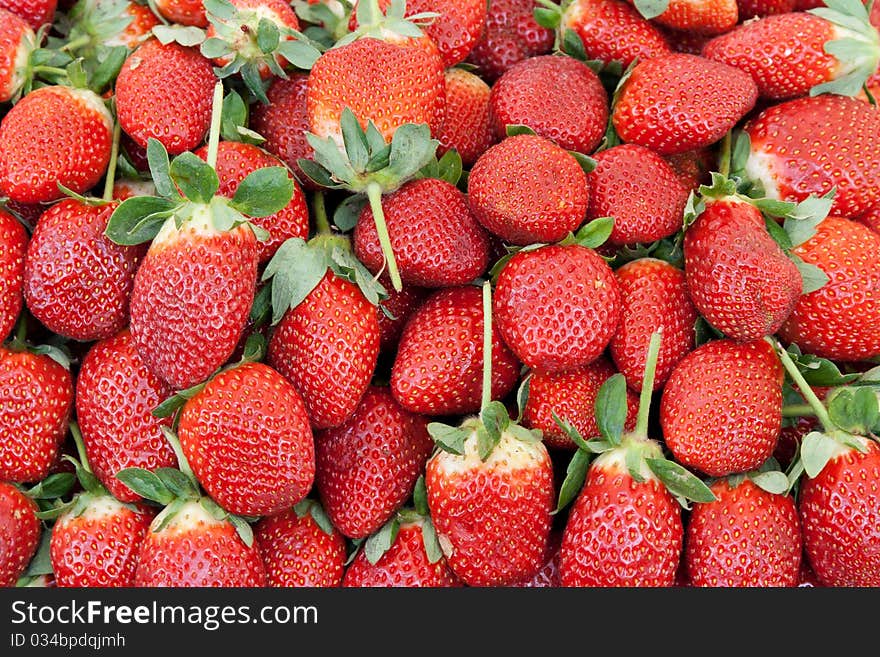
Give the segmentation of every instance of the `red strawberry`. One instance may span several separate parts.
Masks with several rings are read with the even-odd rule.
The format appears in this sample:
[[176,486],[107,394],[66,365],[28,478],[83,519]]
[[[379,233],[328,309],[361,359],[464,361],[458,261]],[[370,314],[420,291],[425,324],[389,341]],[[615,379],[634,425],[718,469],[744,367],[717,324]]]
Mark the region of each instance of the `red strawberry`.
[[781,426],[783,369],[772,347],[762,339],[740,343],[725,338],[706,343],[687,354],[674,368],[663,389],[660,410],[660,421],[665,442],[679,463],[715,477],[757,469],[774,451]]
[[494,310],[498,331],[508,346],[521,361],[533,369],[549,371],[563,371],[577,368],[590,363],[600,356],[617,330],[621,314],[621,295],[619,285],[607,263],[592,249],[575,244],[565,246],[551,245],[516,253],[503,268],[498,276],[494,305]]
[[456,67],[445,70],[446,109],[443,126],[436,136],[440,143],[437,150],[438,157],[444,155],[448,150],[455,149],[459,154],[465,167],[470,168],[480,155],[488,149],[495,140],[490,119],[490,105],[491,89],[483,80],[473,73],[461,68]]
[[880,202],[867,212],[855,219],[858,222],[868,227],[876,233],[880,233]]
[[338,587],[342,584],[346,555],[346,543],[341,533],[330,525],[329,530],[322,528],[311,511],[315,502],[306,501],[295,508],[259,520],[254,526],[254,535],[266,568],[267,585],[273,587]]
[[388,353],[397,350],[400,337],[409,318],[422,303],[430,293],[430,290],[410,285],[399,292],[391,288],[386,276],[382,283],[388,291],[388,298],[381,302],[381,307],[376,309],[380,335],[380,351]]
[[639,392],[644,375],[647,350],[651,334],[662,329],[662,339],[654,379],[654,390],[660,390],[679,361],[695,347],[694,328],[698,315],[688,293],[684,272],[670,264],[653,258],[641,258],[623,265],[615,271],[622,293],[622,310],[620,324],[609,345],[610,355],[619,371],[625,376],[629,388]]
[[26,570],[38,547],[42,530],[42,526],[36,515],[39,509],[31,499],[10,483],[0,480],[0,587],[6,588],[13,587]]
[[91,468],[103,485],[118,499],[124,502],[136,502],[141,498],[114,476],[121,470],[130,467],[139,467],[152,471],[159,467],[173,467],[176,463],[174,452],[162,433],[161,425],[170,425],[171,420],[155,417],[151,412],[174,392],[147,368],[137,351],[129,329],[125,328],[116,335],[93,345],[83,360],[77,377],[75,402],[77,419]]
[[861,361],[880,355],[880,306],[873,293],[880,285],[880,236],[860,223],[839,217],[827,217],[819,224],[815,235],[793,250],[794,254],[825,272],[830,281],[820,289],[801,296],[788,318],[779,330],[779,335],[784,341],[797,343],[803,351],[820,357],[848,361]]
[[710,487],[717,499],[711,502],[694,504],[687,523],[684,554],[690,586],[715,587],[791,587],[797,584],[802,552],[801,530],[795,502],[789,495],[771,492],[762,489],[746,475],[717,480]]
[[0,8],[0,103],[4,103],[14,98],[21,90],[25,83],[27,74],[27,63],[32,52],[36,46],[36,38],[33,31],[26,21],[15,14]]
[[154,4],[156,12],[167,20],[181,25],[205,28],[209,25],[202,0],[155,0]]
[[124,62],[115,84],[117,115],[122,128],[137,144],[145,148],[149,138],[158,139],[172,156],[194,148],[202,142],[210,126],[212,94],[216,80],[210,61],[195,48],[182,46],[175,42],[164,45],[154,38],[145,42]]
[[688,151],[668,155],[664,158],[674,171],[683,185],[690,190],[697,191],[700,185],[710,184],[711,179],[710,174],[715,165],[716,156],[713,150],[709,148],[704,148],[693,151]]
[[56,22],[55,27],[66,39],[65,49],[87,58],[95,57],[100,47],[111,47],[124,46],[131,50],[150,37],[152,28],[161,23],[149,7],[129,0],[79,0],[70,10],[66,11],[64,20]]
[[[656,23],[674,29],[704,34],[719,34],[730,30],[735,26],[739,19],[737,0],[670,0],[667,6],[659,15],[651,16]],[[628,0],[634,4],[635,0]]]
[[647,147],[665,155],[697,149],[717,142],[754,107],[757,96],[757,87],[748,74],[736,68],[695,55],[677,53],[639,61],[618,91],[619,95],[612,111],[612,122],[621,139]]
[[112,118],[100,97],[90,91],[61,86],[50,86],[37,89],[26,95],[7,112],[0,122],[0,193],[22,203],[37,203],[53,201],[64,196],[58,187],[59,183],[77,193],[84,193],[91,189],[105,173],[110,159]]
[[744,129],[750,140],[750,150],[745,167],[747,177],[761,184],[767,197],[798,202],[813,194],[821,196],[836,188],[831,213],[847,217],[859,216],[880,200],[880,142],[875,137],[880,131],[880,113],[862,101],[833,94],[800,98],[773,105],[748,122]]
[[548,543],[547,553],[545,559],[545,565],[532,577],[514,584],[511,586],[525,588],[539,588],[560,587],[558,570],[559,554],[559,549],[562,537],[560,532],[552,531]]
[[798,0],[737,0],[739,20],[743,22],[753,18],[793,12]]
[[672,235],[681,229],[684,210],[688,198],[689,189],[680,182],[671,166],[659,155],[647,148],[633,144],[622,144],[594,154],[597,166],[588,176],[590,195],[587,220],[603,217],[612,217],[615,222],[608,242],[618,246],[653,242]]
[[123,178],[114,180],[112,195],[113,200],[123,201],[136,196],[156,196],[156,187],[151,180],[141,180],[125,179]]
[[[488,240],[484,230],[471,213],[466,195],[451,183],[435,178],[423,178],[406,183],[396,191],[383,197],[381,202],[392,247],[403,284],[432,288],[466,284],[485,272],[488,264]],[[353,243],[355,256],[374,274],[380,273],[386,265],[372,211],[368,203],[361,212],[354,230]]]
[[28,236],[24,226],[12,215],[0,209],[0,341],[5,340],[13,329],[23,305],[23,283],[25,256],[27,248]]
[[608,95],[597,74],[583,62],[570,57],[543,55],[528,58],[510,67],[491,87],[491,118],[497,140],[505,139],[507,125],[526,125],[539,135],[555,142],[564,149],[590,154],[599,144],[604,134],[608,118]]
[[468,199],[475,217],[486,229],[512,244],[523,245],[539,242],[557,242],[584,223],[589,197],[589,188],[586,175],[578,162],[572,155],[550,140],[540,136],[524,134],[506,138],[483,153],[474,164],[468,179]]
[[57,0],[0,0],[0,8],[7,10],[25,20],[35,32],[45,24],[54,22],[57,5]]

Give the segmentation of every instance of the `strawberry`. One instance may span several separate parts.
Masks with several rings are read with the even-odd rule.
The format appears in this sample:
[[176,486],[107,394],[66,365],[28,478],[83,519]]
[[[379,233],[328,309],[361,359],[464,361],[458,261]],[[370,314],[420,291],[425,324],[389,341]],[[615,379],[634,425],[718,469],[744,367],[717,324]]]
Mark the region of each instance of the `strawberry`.
[[716,497],[715,501],[694,505],[687,521],[684,554],[689,585],[705,587],[791,587],[797,585],[802,553],[801,530],[795,500],[784,492],[788,484],[785,475],[777,471],[775,480],[766,480],[770,472],[737,475],[716,481],[709,486]]
[[482,79],[473,73],[461,68],[456,67],[445,70],[446,111],[442,128],[436,136],[440,143],[437,152],[441,156],[451,149],[455,149],[459,154],[465,167],[470,168],[481,154],[489,148],[495,140],[490,119],[490,105],[491,89]]
[[618,89],[618,98],[612,110],[612,123],[621,139],[644,146],[665,155],[697,149],[717,142],[753,108],[757,97],[757,86],[748,74],[736,68],[696,55],[677,53],[639,61]]
[[142,147],[146,147],[150,138],[157,139],[172,156],[194,148],[202,142],[210,125],[212,93],[216,80],[210,61],[199,53],[198,49],[173,42],[163,45],[158,39],[152,38],[143,43],[124,63],[115,84],[117,115],[123,131]]
[[114,180],[112,191],[112,199],[120,202],[136,196],[155,196],[157,192],[155,186],[151,180],[129,179],[122,178]]
[[23,305],[23,282],[25,257],[28,241],[28,235],[23,225],[12,215],[0,209],[0,341],[5,340],[12,330],[15,324]]
[[89,204],[75,199],[65,199],[50,207],[39,219],[27,248],[24,276],[24,297],[28,310],[45,326],[57,334],[80,341],[94,341],[111,337],[127,325],[129,317],[128,308],[136,270],[146,250],[146,246],[125,246],[116,244],[104,235],[108,221],[118,203]]
[[409,497],[433,447],[433,443],[427,432],[427,419],[403,409],[394,398],[389,389],[372,386],[365,393],[351,418],[341,426],[318,432],[315,437],[315,451],[316,467],[315,486],[326,512],[334,526],[346,536],[357,539],[367,537],[384,525]]
[[114,476],[121,470],[130,467],[140,467],[151,471],[161,467],[172,467],[175,463],[174,453],[162,433],[161,426],[170,424],[170,420],[153,416],[152,411],[173,394],[171,388],[149,370],[139,355],[129,329],[125,328],[114,336],[95,343],[84,357],[77,376],[75,401],[76,415],[90,465],[98,479],[118,500],[125,502],[136,502],[141,498]]
[[795,11],[797,0],[737,0],[738,13],[740,22],[744,22],[754,18],[787,13]]
[[872,295],[880,282],[880,236],[863,225],[848,219],[832,216],[819,223],[815,235],[792,251],[809,264],[819,267],[830,279],[826,285],[799,298],[793,310],[778,332],[781,339],[790,343],[795,343],[806,352],[823,358],[858,361],[872,358],[880,354],[880,309]]
[[313,500],[304,500],[293,509],[260,519],[254,526],[254,535],[266,568],[267,585],[273,587],[338,587],[342,584],[346,554],[346,544],[343,535],[335,529]]
[[875,232],[880,234],[880,203],[877,204],[865,213],[855,219],[857,222],[866,226]]
[[574,369],[593,362],[606,348],[617,329],[621,314],[621,294],[619,285],[610,266],[592,249],[575,243],[568,245],[550,245],[518,252],[502,268],[497,280],[494,309],[498,330],[505,343],[523,363],[534,369],[554,372]]
[[65,49],[87,58],[96,56],[101,47],[113,47],[124,46],[130,50],[136,49],[141,43],[150,37],[152,28],[160,24],[159,20],[149,7],[130,0],[78,0],[70,10],[60,15],[56,27],[66,40]]
[[[388,232],[403,284],[430,288],[464,285],[482,274],[488,266],[488,241],[485,231],[472,214],[465,194],[451,183],[435,178],[422,178],[407,183],[381,200]],[[381,272],[385,264],[375,220],[371,209],[367,204],[360,214],[352,236],[355,256],[374,274]]]
[[315,475],[315,455],[313,437],[302,398],[295,388],[279,373],[263,363],[246,362],[219,373],[185,403],[180,414],[178,432],[183,453],[196,478],[214,500],[230,513],[252,516],[270,515],[281,511],[301,501],[311,489]]
[[[376,309],[380,335],[380,351],[385,353],[396,352],[401,334],[409,318],[421,305],[431,291],[427,289],[414,286],[408,286],[399,292],[392,289],[388,293],[388,298],[381,302],[381,307]],[[387,289],[389,285],[387,278],[383,282]]]
[[710,174],[715,165],[716,156],[711,148],[702,148],[692,151],[686,151],[665,156],[665,160],[672,168],[685,188],[695,191],[703,184],[709,184],[711,179]]
[[624,376],[630,389],[639,392],[644,375],[646,355],[651,333],[662,329],[663,340],[658,356],[654,379],[654,391],[660,390],[679,361],[695,347],[694,329],[698,314],[689,295],[684,272],[672,265],[654,258],[639,258],[621,266],[614,272],[621,290],[622,308],[620,324],[609,344],[609,353],[615,365]]
[[747,123],[744,129],[750,140],[750,148],[745,167],[746,178],[760,183],[766,196],[787,201],[801,202],[812,194],[821,196],[836,188],[830,214],[848,217],[859,216],[880,200],[880,142],[873,138],[880,130],[880,113],[862,101],[834,94],[799,98],[770,106]]
[[188,26],[192,26],[202,28],[207,28],[209,24],[203,2],[203,0],[154,0],[155,11],[162,17],[173,23]]
[[681,229],[684,209],[687,202],[689,189],[682,185],[671,166],[659,155],[647,148],[634,144],[621,144],[595,154],[596,167],[588,176],[590,192],[587,220],[603,217],[612,217],[614,221],[612,232],[608,239],[611,244],[619,246],[653,242],[672,235]]
[[549,139],[536,135],[524,134],[509,137],[485,151],[474,164],[468,179],[468,200],[475,217],[486,229],[512,244],[525,245],[537,242],[556,242],[578,228],[584,221],[589,199],[589,187],[586,174],[577,159]]
[[[598,393],[603,383],[616,373],[614,366],[605,356],[601,356],[592,362],[576,369],[557,373],[534,371],[529,375],[529,392],[523,414],[523,424],[529,428],[541,430],[544,443],[548,448],[574,450],[576,446],[564,431],[559,428],[553,418],[554,414],[574,427],[583,435],[591,437],[599,435],[594,411]],[[630,391],[627,395],[627,413],[625,426],[628,430],[634,428],[638,407],[638,397]]]
[[62,197],[58,183],[77,193],[83,193],[91,189],[105,173],[110,159],[112,118],[100,97],[91,91],[61,86],[48,86],[36,89],[19,100],[0,121],[0,193],[22,203],[40,203],[53,201]]
[[541,136],[552,140],[565,149],[587,154],[594,151],[602,139],[608,119],[608,95],[597,74],[586,64],[573,58],[550,55],[543,55],[529,58],[511,66],[492,86],[490,102],[490,114],[497,140],[505,139],[508,125],[525,125]]
[[880,63],[880,34],[869,24],[867,11],[860,3],[843,0],[828,0],[830,7],[804,12],[793,12],[768,16],[740,25],[737,29],[712,39],[702,48],[702,55],[738,68],[750,74],[756,82],[761,97],[776,100],[787,99],[820,93],[838,93],[850,96],[855,95]]
[[0,0],[0,8],[7,10],[12,13],[25,20],[35,32],[44,25],[54,21],[57,5],[57,0]]
[[781,426],[783,368],[772,348],[763,339],[739,343],[728,339],[717,339],[701,345],[686,355],[673,369],[663,389],[660,410],[660,422],[666,444],[679,463],[715,477],[757,469],[774,451]]
[[0,480],[0,587],[7,588],[15,586],[16,582],[24,573],[29,563],[37,550],[42,532],[42,526],[36,515],[39,509],[32,499],[10,483]]
[[640,9],[640,13],[646,18],[654,20],[657,24],[674,29],[701,34],[719,34],[731,30],[737,23],[739,18],[737,0],[667,0],[656,5],[645,5],[651,7],[649,11],[640,8],[638,3],[634,0],[627,0]]
[[530,578],[511,585],[511,586],[521,588],[539,588],[560,587],[558,570],[559,556],[559,549],[562,537],[561,532],[551,531],[545,561],[545,565],[535,575]]
[[27,74],[27,64],[31,54],[36,46],[36,37],[33,30],[24,19],[0,7],[0,103],[4,103],[16,97],[25,85]]

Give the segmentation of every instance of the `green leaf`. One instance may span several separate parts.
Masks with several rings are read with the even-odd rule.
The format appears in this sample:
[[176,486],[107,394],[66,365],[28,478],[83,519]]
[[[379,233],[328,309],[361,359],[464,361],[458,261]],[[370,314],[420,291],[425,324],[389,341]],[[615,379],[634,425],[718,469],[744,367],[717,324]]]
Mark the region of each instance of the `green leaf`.
[[707,503],[717,499],[709,487],[692,473],[679,464],[663,458],[648,458],[644,460],[652,472],[673,494],[695,502]]
[[606,242],[612,233],[614,225],[614,217],[601,217],[591,221],[579,229],[574,235],[576,243],[582,246],[593,249],[597,248]]
[[789,482],[787,476],[779,470],[775,471],[750,474],[749,479],[756,485],[767,492],[775,494],[786,494],[789,487]]
[[429,516],[430,512],[427,497],[426,485],[424,475],[420,475],[415,484],[413,492],[413,499],[414,507],[418,513],[424,516]]
[[806,262],[801,258],[795,254],[789,254],[790,259],[794,262],[801,276],[802,282],[802,294],[808,294],[818,290],[825,286],[830,280],[829,276],[820,268],[817,266]]
[[590,461],[590,454],[584,450],[578,449],[572,456],[567,467],[565,478],[560,489],[558,501],[554,514],[558,513],[574,500],[582,488],[586,477]]
[[135,245],[150,241],[156,236],[165,222],[174,212],[178,206],[165,198],[145,196],[137,196],[124,200],[112,213],[105,231],[105,235],[116,244],[125,245]]
[[601,435],[609,442],[613,444],[619,444],[625,423],[628,409],[627,402],[625,377],[619,373],[615,373],[600,387],[595,404],[596,421]]
[[427,425],[429,434],[439,448],[447,452],[461,456],[465,455],[465,448],[464,443],[470,436],[473,431],[460,427],[455,427],[437,422],[432,422]]
[[447,182],[454,186],[459,183],[463,170],[463,166],[461,157],[457,150],[453,148],[447,151],[440,159],[438,163],[438,178]]
[[568,153],[574,157],[585,174],[589,174],[596,168],[597,164],[596,160],[584,154],[573,151],[568,151]]
[[45,479],[35,485],[26,492],[27,496],[33,499],[53,499],[62,497],[69,494],[77,480],[74,473],[64,472],[50,475]]
[[518,415],[516,421],[517,423],[521,422],[527,405],[530,392],[532,374],[528,373],[522,380],[517,390],[516,399],[518,411]]
[[818,476],[832,457],[840,451],[841,446],[835,439],[822,432],[815,431],[806,435],[802,440],[800,450],[800,456],[806,475],[813,479]]
[[115,476],[124,484],[143,497],[156,502],[164,506],[170,504],[175,498],[174,494],[167,488],[157,475],[150,471],[142,468],[127,468],[119,471]]
[[353,112],[347,106],[343,109],[340,121],[340,126],[342,134],[344,147],[351,165],[355,171],[361,171],[365,170],[370,157],[365,133]]
[[509,124],[505,126],[505,132],[508,138],[521,135],[536,135],[535,130],[524,124]]
[[152,137],[148,139],[147,150],[147,158],[154,185],[158,194],[163,197],[171,201],[178,202],[180,199],[180,195],[170,175],[170,163],[168,154],[163,144]]
[[53,574],[51,558],[51,545],[52,531],[42,530],[38,547],[28,566],[23,576],[30,578]]
[[635,7],[644,18],[649,20],[657,17],[664,13],[669,6],[670,0],[634,0]]
[[441,560],[443,557],[442,549],[433,523],[430,518],[425,518],[422,522],[422,536],[426,554],[428,557],[429,563],[434,564]]
[[272,302],[273,314],[272,325],[277,324],[288,309],[297,307],[318,284],[326,273],[329,264],[326,253],[321,249],[310,248],[302,238],[291,238],[284,242],[266,266],[262,276],[263,282],[272,278]]
[[380,301],[387,299],[388,295],[386,289],[372,273],[356,257],[351,250],[341,248],[337,246],[331,251],[331,267],[337,275],[357,285],[367,300],[374,305],[379,305]]
[[215,170],[206,162],[191,152],[184,152],[176,157],[170,164],[170,176],[180,189],[184,196],[192,202],[208,204],[219,188],[219,179]]
[[176,497],[198,499],[198,492],[194,487],[190,479],[179,470],[175,468],[164,467],[153,470],[153,472],[160,481],[164,487]]
[[239,537],[246,546],[249,547],[253,546],[254,538],[253,531],[249,523],[244,519],[239,516],[230,514],[228,517],[229,522],[233,525]]
[[281,166],[261,168],[251,173],[240,183],[230,204],[235,209],[251,217],[266,217],[278,212],[289,204],[295,188],[294,182],[286,168]]
[[321,51],[312,44],[296,39],[289,39],[281,42],[276,51],[288,62],[294,67],[303,71],[309,71],[321,55]]
[[868,435],[873,427],[880,421],[880,405],[875,391],[868,387],[858,387],[854,388],[841,388],[832,395],[827,403],[828,414],[835,425],[848,432],[860,435]]
[[430,137],[430,130],[427,124],[404,124],[396,129],[392,138],[391,147],[388,164],[388,172],[392,178],[401,183],[412,178],[416,174],[434,157],[439,141]]
[[207,13],[224,21],[228,21],[234,18],[239,10],[228,0],[203,0],[203,5]]
[[562,51],[572,57],[581,61],[588,60],[583,42],[579,34],[574,30],[570,28],[566,28],[563,34],[562,41]]
[[229,141],[241,141],[241,137],[238,128],[246,125],[248,120],[248,111],[247,106],[241,96],[235,91],[231,91],[223,100],[221,119],[221,135],[224,140]]
[[278,48],[280,41],[280,32],[277,25],[273,21],[266,18],[260,18],[257,28],[256,40],[257,46],[263,54],[271,54]]
[[367,559],[371,564],[375,565],[393,544],[397,536],[399,529],[399,522],[396,515],[378,531],[367,539],[364,545],[364,552]]
[[770,236],[785,253],[789,252],[793,247],[790,237],[783,227],[774,219],[770,217],[764,217],[765,225]]

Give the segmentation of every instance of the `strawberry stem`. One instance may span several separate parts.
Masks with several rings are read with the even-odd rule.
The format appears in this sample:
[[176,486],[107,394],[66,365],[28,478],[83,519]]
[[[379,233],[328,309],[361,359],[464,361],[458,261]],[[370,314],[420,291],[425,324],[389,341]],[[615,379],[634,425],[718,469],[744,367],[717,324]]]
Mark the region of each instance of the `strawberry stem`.
[[642,437],[647,437],[647,433],[650,409],[655,377],[656,368],[662,336],[662,329],[658,329],[651,336],[649,343],[646,362],[641,391],[636,425],[633,434]]
[[332,233],[326,209],[325,195],[321,190],[316,190],[313,196],[313,210],[315,218],[317,233],[323,235],[328,235]]
[[491,292],[491,284],[488,279],[483,283],[482,292],[483,328],[483,358],[482,381],[481,409],[486,409],[491,402],[492,392],[491,388],[492,380],[492,315]]
[[719,167],[719,173],[725,178],[729,177],[731,167],[732,149],[732,131],[728,131],[724,136],[722,140],[718,163]]
[[832,422],[825,406],[814,392],[793,361],[788,353],[781,345],[778,341],[768,335],[765,339],[774,349],[777,353],[783,365],[791,378],[796,384],[809,405],[822,425],[826,432],[831,432],[837,429],[836,425]]
[[393,253],[384,213],[381,201],[382,195],[382,188],[380,184],[376,182],[370,182],[367,186],[366,191],[375,223],[381,247],[388,267],[388,271],[393,287],[398,292],[402,290],[402,283],[396,261]]
[[815,414],[813,407],[808,404],[793,404],[782,407],[782,417],[795,417],[814,416]]
[[221,121],[223,102],[223,84],[221,80],[218,80],[215,85],[212,103],[212,111],[208,143],[207,162],[212,168],[215,168],[217,159],[221,126]]
[[78,425],[74,420],[69,423],[69,428],[75,444],[79,459],[80,465],[85,471],[91,473],[93,472],[90,466],[84,444],[81,432]]
[[102,198],[105,201],[111,201],[113,196],[113,191],[115,180],[116,169],[118,158],[121,130],[121,125],[117,119],[114,124],[113,135],[110,158],[105,179],[105,184]]

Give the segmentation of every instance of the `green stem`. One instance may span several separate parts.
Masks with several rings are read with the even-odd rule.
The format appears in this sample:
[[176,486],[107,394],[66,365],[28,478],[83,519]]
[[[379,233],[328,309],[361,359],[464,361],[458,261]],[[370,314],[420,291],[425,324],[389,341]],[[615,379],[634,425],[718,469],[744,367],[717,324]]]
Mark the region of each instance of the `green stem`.
[[491,283],[487,279],[483,284],[482,291],[483,333],[483,358],[482,381],[481,409],[485,409],[492,401],[492,318]]
[[76,50],[83,46],[87,45],[92,42],[92,36],[85,35],[69,42],[60,49],[65,52],[71,52]]
[[647,433],[651,401],[653,392],[656,368],[663,331],[659,330],[654,332],[651,336],[648,348],[645,370],[643,378],[636,425],[633,433],[638,436],[643,437],[647,437]]
[[324,235],[328,235],[332,233],[326,209],[325,195],[323,191],[318,190],[313,193],[313,210],[315,217],[316,227],[318,234]]
[[390,238],[381,201],[382,197],[382,188],[377,182],[370,182],[367,186],[366,190],[377,231],[381,247],[388,267],[388,271],[393,287],[398,292],[402,290],[402,283],[396,261],[393,252]]
[[78,426],[76,422],[72,421],[69,424],[70,431],[76,447],[80,463],[80,465],[86,472],[93,473],[90,467],[82,436]]
[[814,392],[795,364],[786,350],[773,338],[768,336],[764,339],[773,346],[786,370],[791,378],[796,384],[809,405],[813,410],[826,432],[831,432],[837,429],[836,425],[832,422],[828,413],[824,405]]
[[721,148],[719,156],[719,171],[725,178],[729,177],[731,165],[732,149],[732,131],[728,131],[724,136],[721,143]]
[[48,73],[58,75],[67,75],[67,70],[55,67],[43,66],[36,66],[31,70],[35,73]]
[[105,180],[105,184],[102,198],[105,201],[111,201],[113,197],[113,189],[115,181],[116,168],[118,159],[119,148],[121,132],[121,125],[117,119],[114,125],[110,159]]
[[27,331],[28,327],[27,320],[27,310],[22,310],[20,314],[15,328],[15,332],[11,341],[7,346],[10,350],[18,352],[23,351],[27,348]]
[[212,168],[216,167],[221,126],[221,122],[223,103],[223,84],[221,80],[218,80],[215,85],[212,103],[212,111],[208,144],[207,162]]
[[815,414],[813,407],[808,404],[793,404],[782,407],[782,417],[795,417],[814,416]]

